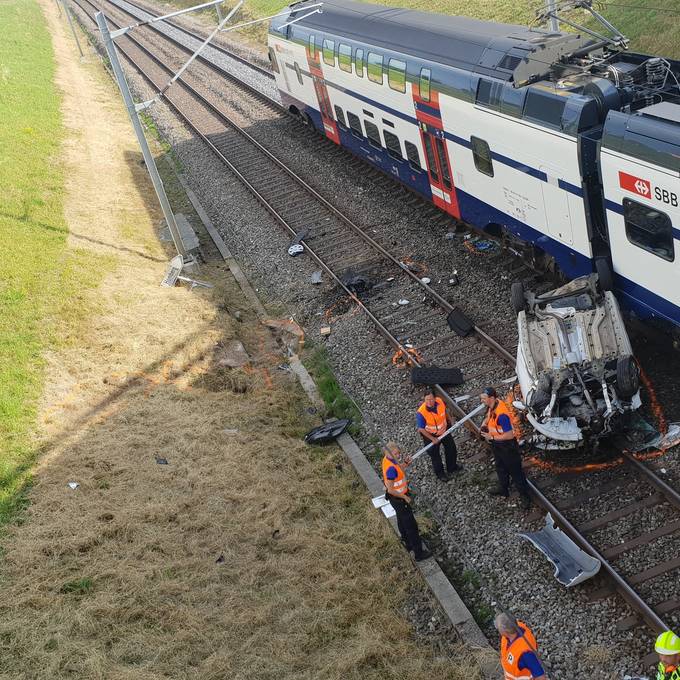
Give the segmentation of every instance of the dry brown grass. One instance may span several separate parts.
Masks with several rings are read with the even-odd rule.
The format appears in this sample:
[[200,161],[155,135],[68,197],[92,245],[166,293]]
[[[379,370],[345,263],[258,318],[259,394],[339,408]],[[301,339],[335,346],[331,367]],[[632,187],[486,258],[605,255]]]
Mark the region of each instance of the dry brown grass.
[[[43,451],[27,511],[4,538],[0,596],[0,675],[4,678],[169,678],[336,679],[408,678],[412,680],[476,678],[472,662],[452,644],[444,659],[417,639],[400,613],[409,595],[424,586],[339,450],[307,448],[299,437],[312,424],[303,394],[290,375],[275,368],[282,360],[267,331],[246,314],[240,324],[225,310],[242,307],[242,295],[223,267],[206,267],[200,276],[219,283],[212,292],[159,288],[167,256],[155,239],[153,224],[158,222],[151,193],[115,92],[93,64],[85,68],[74,59],[53,3],[44,0],[43,7],[52,27],[59,63],[59,83],[65,91],[64,118],[71,135],[65,152],[71,179],[67,209],[72,245],[110,253],[116,264],[87,302],[96,314],[73,334],[71,345],[51,355],[42,412]],[[223,347],[236,338],[242,341],[253,360],[241,369],[214,368]]]

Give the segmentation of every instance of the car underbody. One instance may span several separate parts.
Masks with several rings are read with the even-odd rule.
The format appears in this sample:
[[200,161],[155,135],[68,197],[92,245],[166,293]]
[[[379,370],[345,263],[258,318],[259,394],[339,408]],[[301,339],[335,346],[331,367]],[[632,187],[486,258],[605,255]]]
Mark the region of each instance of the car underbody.
[[639,390],[639,371],[617,301],[612,292],[600,290],[596,274],[574,280],[559,288],[539,295],[523,290],[521,284],[515,284],[512,291],[513,305],[518,313],[517,377],[523,400],[516,405],[524,414],[533,431],[532,437],[535,443],[547,449],[572,449],[596,443],[603,437],[621,432],[632,414],[641,406]]

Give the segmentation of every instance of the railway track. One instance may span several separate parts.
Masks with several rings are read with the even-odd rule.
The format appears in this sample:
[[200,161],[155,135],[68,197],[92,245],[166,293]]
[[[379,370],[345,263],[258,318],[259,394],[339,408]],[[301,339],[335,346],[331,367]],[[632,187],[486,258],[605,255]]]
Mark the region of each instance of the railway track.
[[[476,324],[466,338],[450,330],[447,319],[455,307],[421,279],[421,273],[395,256],[294,172],[283,161],[239,125],[235,111],[189,71],[165,93],[166,102],[256,198],[292,239],[297,239],[310,257],[345,294],[347,299],[360,308],[395,351],[415,366],[454,365],[466,371],[465,391],[475,394],[498,375],[510,375],[514,366],[513,348],[506,348]],[[666,484],[658,474],[629,454],[623,454],[619,473],[606,483],[572,492],[569,487],[574,478],[580,484],[594,476],[587,472],[576,477],[555,475],[546,483],[529,482],[535,499],[582,548],[599,559],[614,588],[636,613],[618,623],[622,630],[644,621],[654,632],[667,628],[661,616],[680,610],[680,596],[658,600],[642,592],[655,579],[670,575],[680,567],[680,558],[658,561],[633,574],[625,558],[643,548],[655,553],[659,541],[680,533],[680,495]],[[160,91],[185,57],[188,48],[154,28],[144,27],[135,35],[123,35],[116,41],[121,52],[155,90]],[[653,530],[608,544],[616,534],[615,527],[644,509],[659,511],[660,522]],[[614,490],[623,501],[619,507],[600,512],[596,501]],[[437,387],[459,418],[466,413],[456,401],[457,391]],[[159,53],[155,41],[160,38],[181,52],[173,60]],[[92,20],[96,6],[91,0],[76,0],[82,11]],[[222,68],[203,57],[201,67],[224,73]],[[108,8],[109,21],[116,29],[123,25],[112,16],[116,11]],[[362,292],[356,282],[367,281]],[[260,98],[256,100],[266,106],[274,106]],[[111,4],[124,14],[117,1]]]

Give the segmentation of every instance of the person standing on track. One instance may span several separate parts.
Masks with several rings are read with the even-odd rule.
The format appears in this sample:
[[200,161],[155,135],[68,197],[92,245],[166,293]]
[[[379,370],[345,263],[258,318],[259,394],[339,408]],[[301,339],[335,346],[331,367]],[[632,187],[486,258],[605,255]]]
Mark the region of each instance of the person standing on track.
[[384,484],[386,489],[386,497],[395,511],[399,531],[402,541],[408,550],[414,552],[415,561],[421,561],[431,557],[431,553],[423,548],[417,523],[411,506],[413,501],[409,493],[407,480],[402,467],[402,462],[407,465],[409,460],[404,460],[398,445],[394,442],[388,442],[383,449],[382,471]]
[[680,638],[671,631],[666,631],[659,635],[656,641],[655,650],[659,657],[659,663],[657,669],[657,674],[655,680],[680,680]]
[[423,402],[418,409],[416,416],[417,428],[425,444],[433,444],[428,451],[432,464],[433,470],[438,479],[447,482],[449,478],[444,471],[439,445],[443,445],[447,472],[450,476],[463,468],[457,464],[457,448],[452,435],[442,436],[451,425],[451,419],[443,399],[436,396],[433,390],[427,393]]
[[520,504],[523,509],[528,510],[530,506],[530,501],[528,485],[522,466],[521,455],[507,405],[498,398],[496,391],[493,387],[487,387],[480,396],[481,402],[486,405],[488,410],[482,425],[480,431],[485,440],[491,444],[498,480],[498,485],[490,490],[490,495],[509,496],[509,484],[511,478],[520,496]]
[[495,619],[495,626],[501,638],[500,651],[500,658],[505,680],[549,680],[538,656],[538,646],[534,635],[527,625],[506,613],[499,613]]

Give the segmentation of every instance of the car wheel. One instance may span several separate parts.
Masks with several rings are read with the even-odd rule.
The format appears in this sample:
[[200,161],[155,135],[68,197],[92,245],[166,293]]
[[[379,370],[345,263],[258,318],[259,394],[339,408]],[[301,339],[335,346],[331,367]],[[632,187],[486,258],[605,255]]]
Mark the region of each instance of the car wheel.
[[639,390],[639,368],[634,358],[629,354],[618,359],[617,364],[617,382],[619,394],[624,398],[630,398]]
[[614,287],[612,271],[607,258],[601,257],[595,258],[595,267],[598,278],[600,290],[603,292],[608,291],[612,291]]
[[524,285],[520,282],[514,282],[511,286],[511,301],[514,311],[518,314],[522,311],[526,311],[526,300],[524,294]]

